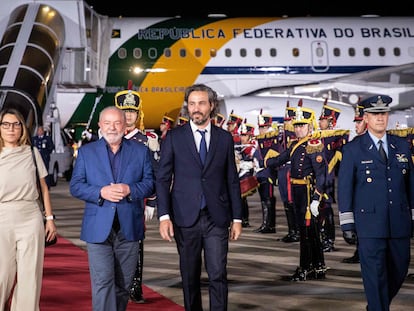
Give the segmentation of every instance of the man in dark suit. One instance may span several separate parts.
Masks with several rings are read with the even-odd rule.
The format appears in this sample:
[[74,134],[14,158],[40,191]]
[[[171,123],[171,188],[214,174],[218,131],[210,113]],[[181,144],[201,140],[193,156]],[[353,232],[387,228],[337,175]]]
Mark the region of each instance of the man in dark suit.
[[[32,137],[32,145],[36,147],[39,151],[41,155],[46,168],[49,172],[49,166],[50,162],[51,154],[55,148],[55,146],[51,137],[45,133],[44,126],[40,125],[37,130],[37,134],[36,135]],[[51,185],[51,178],[49,174],[46,178],[46,182],[49,189]]]
[[125,311],[128,303],[130,287],[134,276],[139,254],[139,241],[144,238],[144,209],[143,200],[153,194],[154,188],[154,180],[149,150],[146,146],[124,138],[126,123],[125,113],[117,107],[112,106],[104,109],[101,113],[99,119],[99,125],[103,138],[83,146],[79,150],[70,185],[71,195],[86,202],[85,206],[80,239],[87,242],[89,266],[91,275],[92,297],[93,311]]
[[343,158],[339,169],[338,184],[338,203],[341,228],[346,242],[355,245],[358,239],[358,250],[365,293],[368,303],[367,310],[389,310],[392,300],[396,295],[401,287],[407,274],[410,260],[410,239],[412,232],[412,211],[414,207],[414,169],[409,145],[404,138],[386,133],[389,115],[391,98],[383,95],[360,103],[364,108],[364,119],[367,124],[368,131],[355,138],[343,147]]
[[[221,311],[227,310],[228,298],[227,269],[226,271],[229,238],[237,241],[242,231],[241,219],[242,215],[240,184],[235,161],[233,137],[229,132],[216,126],[212,126],[211,119],[215,113],[217,102],[217,93],[204,84],[197,84],[186,89],[185,96],[186,107],[190,121],[185,125],[171,129],[167,134],[162,144],[159,166],[156,178],[156,189],[158,201],[158,214],[160,222],[160,234],[163,239],[170,241],[175,238],[180,259],[180,267],[184,297],[185,311],[203,311],[202,304],[200,282],[201,275],[202,253],[204,249],[204,261],[209,280],[210,310]],[[203,137],[204,135],[208,151],[203,165]],[[200,134],[198,130],[205,130]]]

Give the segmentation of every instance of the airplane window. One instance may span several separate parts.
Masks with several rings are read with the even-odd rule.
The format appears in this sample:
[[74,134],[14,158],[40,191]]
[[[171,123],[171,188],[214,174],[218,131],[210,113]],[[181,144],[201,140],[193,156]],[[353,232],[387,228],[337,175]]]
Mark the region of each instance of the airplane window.
[[210,56],[212,57],[216,57],[217,55],[217,50],[215,49],[210,49]]
[[334,56],[339,57],[341,53],[340,54],[340,49],[338,48],[334,48],[333,51]]
[[201,57],[202,53],[201,49],[197,48],[196,50],[195,48],[195,56],[197,57]]
[[321,57],[323,57],[324,53],[324,52],[323,48],[319,47],[317,47],[316,50],[316,56]]
[[401,52],[400,48],[396,47],[394,49],[394,55],[397,56],[401,56]]
[[363,55],[368,57],[368,55],[369,57],[371,53],[370,52],[370,48],[365,47],[363,50]]
[[246,57],[247,55],[247,50],[245,48],[241,48],[243,49],[240,49],[240,56],[242,57]]
[[300,53],[299,54],[299,49],[297,48],[293,48],[292,53],[292,54],[294,57],[298,57]]
[[164,56],[168,58],[172,57],[171,56],[171,49],[169,48],[165,48],[164,51]]
[[158,55],[157,50],[156,48],[149,48],[148,51],[148,57],[151,59],[156,59]]
[[227,57],[231,57],[232,53],[231,49],[227,48],[226,48],[224,52],[225,56]]
[[186,57],[186,50],[184,49],[180,49],[180,54],[179,52],[180,56],[181,57],[183,58]]
[[261,57],[262,55],[262,50],[260,48],[256,48],[255,51],[255,56],[257,57]]
[[385,48],[381,47],[380,47],[378,51],[379,55],[381,56],[385,56],[386,53]]
[[277,52],[276,48],[271,48],[269,51],[271,57],[276,57],[277,56]]
[[349,56],[354,57],[356,53],[355,54],[355,49],[353,48],[349,48],[348,51]]
[[127,52],[125,48],[120,48],[117,53],[119,58],[121,59],[125,59],[127,56]]
[[142,57],[142,52],[141,48],[134,48],[133,53],[133,57],[136,59],[141,59]]

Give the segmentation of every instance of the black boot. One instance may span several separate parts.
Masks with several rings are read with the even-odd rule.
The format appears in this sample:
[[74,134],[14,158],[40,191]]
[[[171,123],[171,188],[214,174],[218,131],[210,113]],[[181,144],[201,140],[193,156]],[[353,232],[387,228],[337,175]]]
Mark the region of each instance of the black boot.
[[286,243],[297,242],[299,241],[299,230],[297,225],[296,224],[296,217],[294,208],[293,203],[284,203],[284,208],[287,220],[288,228],[288,234],[283,237],[282,241]]
[[359,249],[356,249],[353,256],[346,258],[345,258],[341,261],[344,263],[354,264],[355,263],[360,263],[359,255],[358,250]]
[[275,207],[275,198],[270,198],[265,201],[261,201],[263,217],[263,222],[261,226],[253,231],[253,232],[258,233],[276,233],[275,222],[275,212],[276,214]]
[[334,240],[335,242],[335,226],[334,219],[333,210],[330,204],[329,203],[325,203],[323,208],[322,211],[323,216],[321,217],[323,220],[321,228],[321,234],[323,251],[328,252],[335,251]]
[[248,204],[247,199],[245,196],[243,199],[242,197],[242,226],[243,228],[250,227],[249,220],[249,208]]
[[144,252],[143,245],[144,244],[143,240],[139,240],[139,255],[137,263],[137,265],[132,285],[130,289],[130,300],[136,303],[145,303],[145,300],[143,296],[142,285],[143,263],[143,256]]

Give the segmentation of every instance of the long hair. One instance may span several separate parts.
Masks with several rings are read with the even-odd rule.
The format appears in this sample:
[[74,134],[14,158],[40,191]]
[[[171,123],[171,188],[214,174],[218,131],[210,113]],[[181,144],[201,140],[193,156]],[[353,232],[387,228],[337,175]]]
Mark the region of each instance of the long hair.
[[[18,141],[18,145],[31,145],[31,136],[29,135],[29,131],[27,127],[23,116],[17,109],[11,108],[7,108],[5,109],[0,111],[0,123],[2,123],[5,115],[8,114],[14,115],[22,125],[21,127],[22,131],[21,130],[21,135]],[[1,152],[4,146],[4,141],[1,135],[0,136],[0,152]],[[0,125],[0,127],[0,134],[1,134],[2,129]]]

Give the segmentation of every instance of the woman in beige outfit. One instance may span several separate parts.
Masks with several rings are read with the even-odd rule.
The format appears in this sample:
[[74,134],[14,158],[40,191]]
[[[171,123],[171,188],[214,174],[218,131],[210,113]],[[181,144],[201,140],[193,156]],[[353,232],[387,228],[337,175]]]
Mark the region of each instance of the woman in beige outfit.
[[39,194],[37,189],[35,167],[32,156],[30,144],[30,135],[22,115],[15,109],[6,108],[0,112],[0,254],[0,310],[5,310],[11,299],[11,311],[38,311],[42,283],[45,237],[50,241],[56,234],[56,228],[52,211],[48,188],[45,179],[48,173],[38,150],[34,147],[34,152],[37,163],[44,203],[46,220],[46,226],[43,222],[43,216],[38,201]]

